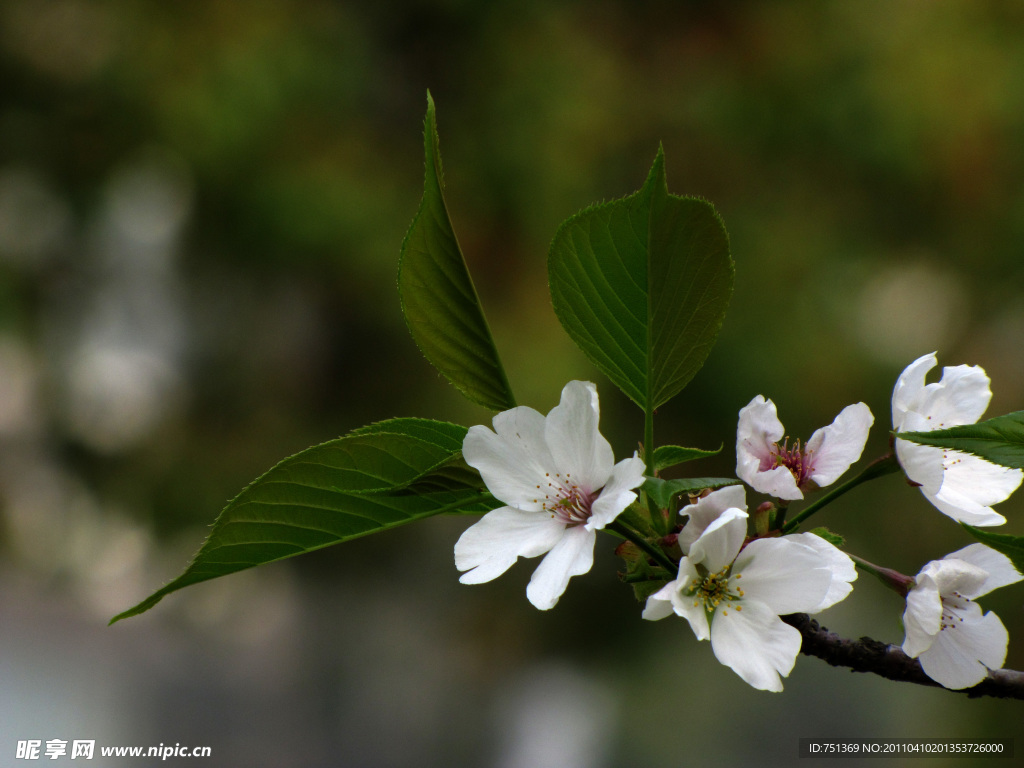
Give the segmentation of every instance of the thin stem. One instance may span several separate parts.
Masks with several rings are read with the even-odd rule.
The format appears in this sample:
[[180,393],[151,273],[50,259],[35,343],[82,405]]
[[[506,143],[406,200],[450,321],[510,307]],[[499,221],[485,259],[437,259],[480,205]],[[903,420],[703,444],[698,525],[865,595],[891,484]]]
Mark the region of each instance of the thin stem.
[[905,575],[896,570],[876,565],[854,555],[846,553],[854,562],[857,567],[879,579],[885,585],[905,598],[916,582],[913,578]]
[[[648,476],[656,477],[656,470],[653,463],[654,446],[653,427],[653,409],[645,410],[645,422],[643,451]],[[646,504],[651,524],[660,534],[665,535],[669,532],[671,515],[662,512],[649,496],[646,496]]]
[[648,476],[655,476],[655,469],[653,464],[654,444],[653,417],[653,408],[645,411],[644,450],[644,456],[647,467]]
[[604,527],[605,529],[614,532],[633,543],[652,559],[665,568],[673,576],[678,575],[678,566],[662,551],[655,547],[636,531],[619,521],[613,521]]
[[889,474],[900,471],[900,466],[894,454],[889,453],[872,462],[857,476],[823,496],[803,510],[785,525],[782,529],[783,534],[791,533],[798,528],[800,524],[822,508],[855,487],[867,481]]

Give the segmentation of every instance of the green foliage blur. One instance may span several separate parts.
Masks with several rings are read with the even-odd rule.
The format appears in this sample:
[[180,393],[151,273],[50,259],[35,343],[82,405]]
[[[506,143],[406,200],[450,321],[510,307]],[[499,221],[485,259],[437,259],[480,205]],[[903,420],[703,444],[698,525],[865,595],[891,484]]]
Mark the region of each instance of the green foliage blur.
[[[395,283],[399,248],[423,192],[422,122],[428,87],[435,98],[450,213],[519,402],[547,412],[569,378],[593,379],[601,393],[603,429],[620,459],[642,439],[643,415],[576,351],[554,317],[546,285],[546,255],[558,224],[585,206],[638,190],[662,142],[670,192],[711,200],[729,231],[737,278],[730,311],[704,370],[655,419],[656,442],[725,450],[691,470],[704,477],[733,474],[736,412],[758,393],[774,399],[791,436],[805,439],[851,402],[866,401],[877,418],[864,459],[887,450],[891,385],[909,361],[937,349],[940,365],[981,364],[994,381],[989,417],[1024,407],[1024,7],[1012,2],[634,2],[414,0],[368,3],[321,0],[6,0],[0,9],[0,572],[103,623],[181,571],[226,500],[284,456],[376,420],[405,415],[484,424],[490,414],[465,400],[422,359],[401,318]],[[617,584],[610,544],[550,615],[531,610],[522,591],[534,563],[522,563],[492,585],[460,587],[450,549],[467,520],[443,519],[317,553],[226,589],[178,593],[140,621],[145,628],[207,638],[230,632],[247,602],[264,608],[279,588],[314,616],[344,593],[346,614],[331,621],[289,618],[277,633],[323,632],[307,652],[334,671],[302,679],[341,687],[356,635],[373,647],[405,648],[381,624],[417,621],[415,611],[378,612],[378,601],[404,590],[459,638],[434,697],[448,696],[464,730],[417,734],[421,765],[472,763],[495,750],[472,706],[538,658],[573,658],[608,683],[619,701],[613,765],[676,765],[680,754],[659,738],[688,693],[705,700],[684,731],[705,757],[740,765],[750,744],[774,744],[764,707],[811,724],[797,735],[1011,737],[1020,716],[1012,706],[855,676],[802,657],[780,700],[749,691],[677,622],[645,623],[628,587]],[[957,527],[893,475],[850,494],[813,520],[845,536],[850,552],[907,573],[970,542]],[[902,643],[899,600],[863,576],[848,605],[827,617],[838,632]],[[1011,631],[1008,667],[1024,668],[1024,599],[1010,587],[988,601]],[[420,701],[372,694],[366,742],[388,744],[387,724]],[[726,708],[751,729],[733,745],[705,736]],[[1001,532],[1024,536],[1024,493],[997,508],[1010,520]]]

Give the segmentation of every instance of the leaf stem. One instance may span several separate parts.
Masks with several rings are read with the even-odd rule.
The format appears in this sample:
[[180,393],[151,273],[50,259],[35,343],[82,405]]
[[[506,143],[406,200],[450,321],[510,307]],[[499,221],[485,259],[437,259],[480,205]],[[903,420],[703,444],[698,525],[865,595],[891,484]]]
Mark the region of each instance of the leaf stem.
[[678,573],[678,567],[665,553],[654,546],[641,535],[627,525],[619,521],[613,521],[606,525],[605,529],[613,532],[633,543],[652,559],[667,570],[674,578]]
[[825,506],[862,483],[879,477],[899,471],[901,468],[894,453],[890,452],[872,462],[858,475],[849,481],[838,487],[808,506],[781,528],[783,534],[791,533],[798,528],[801,523]]

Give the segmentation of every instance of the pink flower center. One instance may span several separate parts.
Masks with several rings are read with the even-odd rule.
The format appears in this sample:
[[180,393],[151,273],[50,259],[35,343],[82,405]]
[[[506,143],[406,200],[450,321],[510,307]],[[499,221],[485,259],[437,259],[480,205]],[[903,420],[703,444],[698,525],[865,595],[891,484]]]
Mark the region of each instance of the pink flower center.
[[552,478],[550,473],[546,473],[547,487],[536,486],[545,493],[543,499],[534,501],[541,501],[543,509],[563,522],[569,527],[585,524],[592,514],[592,504],[600,493],[587,490],[573,483],[568,472],[564,476],[557,472]]
[[792,447],[789,446],[789,439],[787,436],[782,444],[775,443],[772,447],[770,453],[770,458],[773,468],[781,466],[788,468],[794,477],[798,487],[803,486],[814,471],[813,456],[813,451],[807,451],[806,447],[802,446],[799,439],[795,441]]

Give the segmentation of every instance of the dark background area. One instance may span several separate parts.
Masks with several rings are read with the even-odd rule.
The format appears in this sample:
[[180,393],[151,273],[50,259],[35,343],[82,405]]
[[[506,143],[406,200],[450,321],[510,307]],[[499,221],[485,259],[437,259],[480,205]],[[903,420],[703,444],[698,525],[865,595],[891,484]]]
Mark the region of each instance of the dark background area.
[[[790,765],[802,736],[1010,738],[1019,730],[1021,706],[891,683],[800,658],[782,696],[752,691],[679,621],[644,622],[629,589],[617,583],[612,539],[600,538],[594,571],[575,580],[554,611],[539,613],[524,598],[532,561],[485,586],[460,586],[451,548],[469,520],[441,518],[187,589],[143,616],[106,628],[106,621],[180,573],[227,499],[281,458],[370,422],[403,414],[482,424],[490,415],[462,399],[423,359],[405,329],[394,288],[399,248],[422,193],[422,123],[428,87],[436,100],[450,211],[519,401],[547,412],[569,378],[596,380],[602,397],[602,428],[622,458],[642,436],[642,415],[578,353],[555,320],[546,290],[545,254],[559,222],[589,204],[634,192],[663,144],[670,191],[710,199],[728,226],[738,275],[731,309],[705,369],[657,418],[657,442],[725,449],[693,473],[732,474],[736,412],[757,393],[773,399],[791,436],[806,438],[851,402],[866,401],[877,418],[864,457],[886,451],[891,386],[909,361],[936,349],[941,364],[982,364],[993,379],[992,415],[1024,408],[1024,8],[1012,2],[490,2],[436,2],[2,0],[0,25],[0,762],[12,762],[18,739],[95,739],[98,745],[211,745],[211,766],[561,766]],[[849,551],[906,573],[969,543],[959,528],[893,475],[850,493],[820,517],[848,539]],[[863,576],[851,598],[822,617],[840,633],[902,643],[900,598]],[[1024,602],[1013,586],[984,600],[1012,632],[1007,666],[1024,669]],[[1000,532],[1024,535],[1021,494],[997,508],[1010,519]]]

